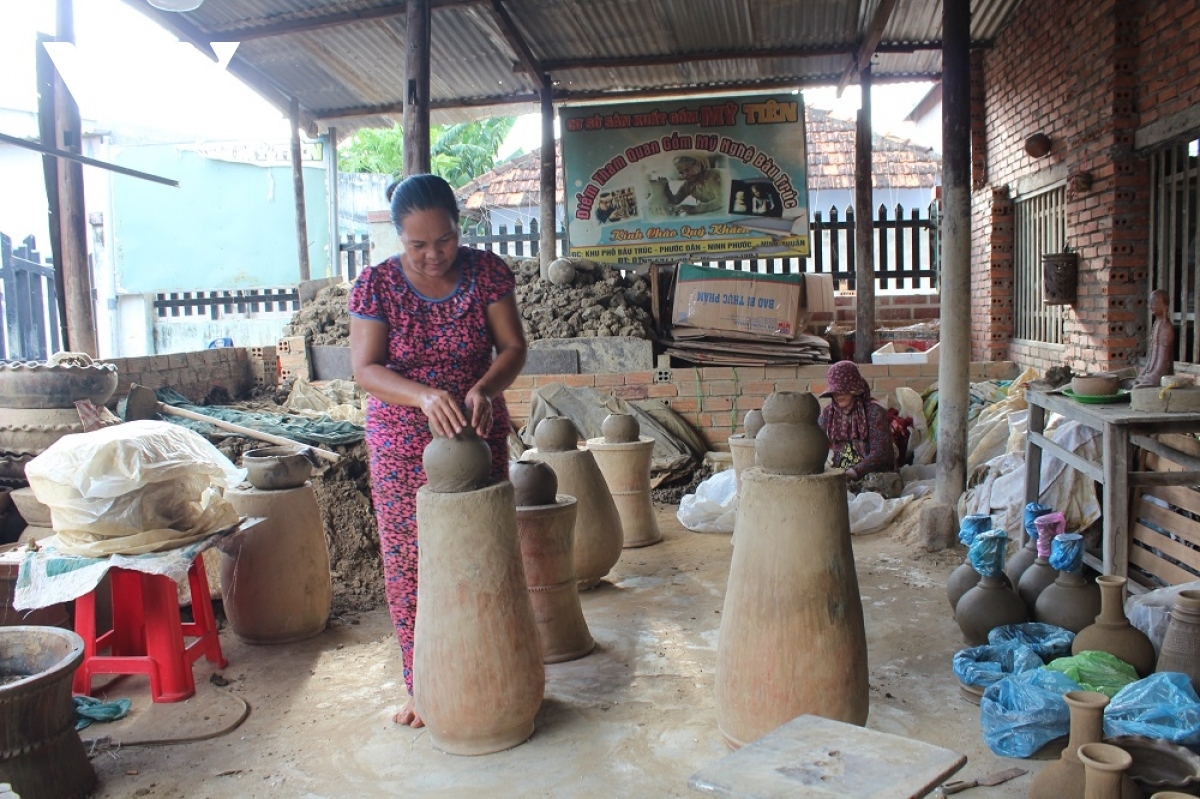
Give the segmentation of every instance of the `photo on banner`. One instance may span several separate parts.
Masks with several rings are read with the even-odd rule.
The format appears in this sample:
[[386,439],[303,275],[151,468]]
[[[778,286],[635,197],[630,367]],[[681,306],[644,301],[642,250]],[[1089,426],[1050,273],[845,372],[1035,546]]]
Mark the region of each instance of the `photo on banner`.
[[570,255],[610,263],[630,263],[662,259],[808,256],[809,248],[805,119],[803,101],[797,93],[570,107],[561,110],[563,153]]

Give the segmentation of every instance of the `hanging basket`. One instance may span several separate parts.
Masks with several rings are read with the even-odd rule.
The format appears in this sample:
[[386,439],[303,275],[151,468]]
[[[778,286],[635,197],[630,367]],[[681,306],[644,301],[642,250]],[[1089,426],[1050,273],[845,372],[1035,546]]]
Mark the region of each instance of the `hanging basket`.
[[1043,293],[1045,305],[1073,305],[1077,298],[1078,264],[1078,254],[1073,252],[1045,253],[1041,258],[1043,273]]

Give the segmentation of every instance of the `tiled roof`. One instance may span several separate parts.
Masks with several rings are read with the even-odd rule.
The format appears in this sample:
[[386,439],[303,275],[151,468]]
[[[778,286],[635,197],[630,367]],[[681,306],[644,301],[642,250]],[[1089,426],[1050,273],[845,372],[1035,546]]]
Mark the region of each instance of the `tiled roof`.
[[[854,189],[855,123],[838,119],[819,109],[808,108],[806,122],[808,141],[809,190]],[[488,208],[512,208],[540,206],[540,148],[510,160],[465,185],[456,192],[463,209],[472,213]],[[930,149],[896,137],[875,135],[873,139],[873,184],[876,189],[926,189],[940,184],[940,157]],[[556,203],[563,203],[562,179],[557,186]],[[555,145],[561,164],[561,146]]]

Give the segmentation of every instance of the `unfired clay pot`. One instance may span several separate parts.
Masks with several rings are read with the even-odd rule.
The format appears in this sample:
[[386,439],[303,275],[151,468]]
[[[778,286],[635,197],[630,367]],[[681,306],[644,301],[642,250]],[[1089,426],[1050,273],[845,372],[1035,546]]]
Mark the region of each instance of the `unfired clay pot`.
[[587,449],[592,453],[605,481],[617,510],[623,533],[623,548],[634,548],[659,543],[663,538],[655,514],[651,494],[650,473],[654,440],[650,438],[621,443],[610,443],[604,437],[587,440]]
[[[1064,698],[1070,710],[1070,729],[1068,742],[1059,759],[1048,764],[1035,775],[1030,787],[1029,799],[1082,799],[1084,795],[1084,766],[1079,757],[1079,751],[1082,746],[1101,742],[1103,730],[1103,712],[1110,699],[1102,693],[1086,691],[1073,691],[1065,694]],[[1143,796],[1140,788],[1127,775],[1121,779],[1120,799],[1138,799]]]
[[550,416],[540,421],[535,430],[535,442],[540,452],[559,452],[575,450],[579,437],[579,432],[573,421],[566,416]]
[[1036,538],[1027,536],[1025,545],[1019,548],[1008,561],[1005,568],[1005,572],[1012,584],[1017,585],[1026,570],[1033,564],[1037,557]]
[[743,425],[745,438],[754,439],[765,423],[761,410],[757,409],[751,409],[745,415]]
[[1037,550],[1038,554],[1033,564],[1028,567],[1022,575],[1017,587],[1017,592],[1026,605],[1028,612],[1033,615],[1038,596],[1057,579],[1058,573],[1049,563],[1053,536],[1062,530],[1048,524],[1037,525],[1038,535]]
[[1008,624],[1018,624],[1028,621],[1028,613],[1021,599],[1006,583],[1003,574],[994,576],[983,576],[978,583],[964,594],[955,607],[955,619],[961,630],[968,646],[980,646],[988,643],[988,633],[996,627]]
[[510,464],[509,478],[513,485],[516,504],[518,508],[529,506],[541,506],[554,504],[557,495],[558,483],[557,475],[549,465],[535,461],[515,461]]
[[76,408],[53,408],[21,409],[0,407],[0,450],[10,452],[30,452],[38,454],[66,435],[85,431]]
[[774,392],[765,399],[763,410],[764,425],[756,437],[757,464],[765,471],[773,474],[795,475],[818,474],[823,471],[828,454],[828,438],[817,423],[820,407],[816,397],[810,393],[794,392]]
[[1077,633],[1092,624],[1101,611],[1101,596],[1099,588],[1085,579],[1081,574],[1064,571],[1059,571],[1057,579],[1038,596],[1033,615],[1033,621],[1055,625]]
[[736,490],[740,497],[741,491],[741,480],[745,470],[756,465],[756,444],[755,439],[747,435],[737,434],[729,437],[728,441],[732,458]]
[[[951,574],[947,582],[947,597],[953,611],[957,608],[957,604],[965,593],[978,584],[981,577],[967,558]],[[1007,575],[1002,573],[996,576],[1005,587],[1011,589],[1012,585]]]
[[640,426],[636,418],[632,414],[614,413],[608,415],[603,422],[601,428],[604,443],[613,444],[637,442],[639,440]]
[[1122,799],[1122,779],[1129,779],[1124,775],[1132,764],[1132,757],[1128,752],[1114,745],[1102,743],[1089,743],[1080,747],[1078,756],[1085,768],[1084,799]]
[[490,475],[492,458],[491,450],[487,443],[479,437],[471,426],[466,425],[452,438],[445,438],[435,435],[423,454],[423,463],[430,490],[437,493],[455,493],[475,490],[486,484]]
[[451,754],[479,755],[508,749],[531,736],[544,691],[544,666],[519,546],[513,488],[506,480],[472,492],[438,493],[425,486],[417,492],[417,523],[420,537],[418,597],[414,647],[414,696],[416,711],[429,729],[435,747]]
[[274,446],[254,449],[243,453],[242,464],[247,470],[247,479],[253,487],[264,490],[281,490],[302,486],[311,475],[313,464],[299,448],[287,446]]
[[104,405],[116,390],[118,383],[117,365],[108,363],[74,364],[70,363],[52,364],[41,361],[0,361],[0,406],[25,409],[44,408],[73,409],[75,400],[89,399],[97,406]]
[[738,543],[734,548],[721,621],[716,670],[717,723],[727,743],[736,749],[800,715],[810,714],[854,724],[865,724],[869,708],[867,653],[862,607],[851,544],[845,477],[839,470],[808,476],[784,476],[752,468],[743,473],[742,498],[735,524]]
[[1190,677],[1194,689],[1200,690],[1200,590],[1189,589],[1180,592],[1173,607],[1158,658],[1156,670],[1160,672],[1170,671],[1184,673]]
[[1101,610],[1094,623],[1080,631],[1072,642],[1072,654],[1076,655],[1083,651],[1092,650],[1108,652],[1134,667],[1140,677],[1146,677],[1155,670],[1156,655],[1153,645],[1144,633],[1130,624],[1124,610],[1126,578],[1113,575],[1099,576],[1096,581],[1101,593]]

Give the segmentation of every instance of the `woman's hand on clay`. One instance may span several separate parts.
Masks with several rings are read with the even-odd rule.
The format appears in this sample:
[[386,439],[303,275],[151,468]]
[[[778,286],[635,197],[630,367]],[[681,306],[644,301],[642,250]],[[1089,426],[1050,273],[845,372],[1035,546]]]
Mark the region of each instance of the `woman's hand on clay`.
[[452,395],[445,391],[436,389],[428,389],[421,397],[420,407],[430,422],[430,426],[434,433],[442,437],[450,438],[457,434],[467,422],[458,403]]
[[494,417],[491,398],[476,386],[469,391],[465,398],[465,404],[472,414],[470,423],[480,437],[486,437],[491,431]]

